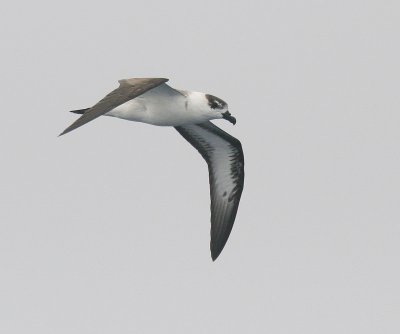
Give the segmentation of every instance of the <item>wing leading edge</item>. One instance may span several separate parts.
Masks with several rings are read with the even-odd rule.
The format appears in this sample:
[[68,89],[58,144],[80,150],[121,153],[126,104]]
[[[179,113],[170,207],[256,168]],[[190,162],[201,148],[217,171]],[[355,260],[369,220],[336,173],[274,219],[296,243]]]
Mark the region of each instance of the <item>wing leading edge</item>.
[[211,205],[211,239],[210,246],[212,259],[215,260],[219,255],[223,249],[230,235],[236,216],[244,184],[244,158],[242,148],[240,141],[227,133],[210,122],[206,122],[200,124],[179,126],[175,128],[192,146],[196,148],[206,161],[208,165],[209,174]]

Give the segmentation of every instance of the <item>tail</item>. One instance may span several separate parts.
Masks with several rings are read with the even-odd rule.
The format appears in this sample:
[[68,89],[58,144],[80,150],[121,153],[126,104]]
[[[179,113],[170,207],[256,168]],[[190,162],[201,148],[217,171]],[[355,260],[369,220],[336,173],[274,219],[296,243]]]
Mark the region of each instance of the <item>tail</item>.
[[84,108],[86,109],[75,110],[69,111],[76,114],[83,114],[88,110],[91,108]]

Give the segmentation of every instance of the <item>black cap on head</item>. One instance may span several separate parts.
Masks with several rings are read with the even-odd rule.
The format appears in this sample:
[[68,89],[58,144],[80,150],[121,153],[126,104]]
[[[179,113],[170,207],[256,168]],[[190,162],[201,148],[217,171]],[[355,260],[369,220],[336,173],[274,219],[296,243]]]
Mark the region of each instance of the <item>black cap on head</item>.
[[208,103],[211,109],[222,109],[226,107],[227,105],[227,103],[221,99],[215,96],[208,94],[205,95],[208,101]]

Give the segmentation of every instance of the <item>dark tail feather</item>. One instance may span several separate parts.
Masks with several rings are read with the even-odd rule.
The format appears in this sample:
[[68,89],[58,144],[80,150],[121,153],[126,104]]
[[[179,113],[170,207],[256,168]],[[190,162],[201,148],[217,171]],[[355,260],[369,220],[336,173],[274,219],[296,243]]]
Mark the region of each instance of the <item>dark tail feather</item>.
[[86,109],[74,110],[70,111],[70,112],[78,114],[83,114],[88,110],[91,108],[84,108]]

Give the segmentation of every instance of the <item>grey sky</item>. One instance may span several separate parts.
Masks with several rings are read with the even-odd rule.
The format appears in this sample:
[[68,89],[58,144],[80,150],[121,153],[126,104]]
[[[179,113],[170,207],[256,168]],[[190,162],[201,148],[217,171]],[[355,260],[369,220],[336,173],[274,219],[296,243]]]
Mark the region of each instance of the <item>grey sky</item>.
[[[400,299],[398,258],[400,249],[399,64],[399,5],[397,1],[180,1],[63,2],[37,1],[7,2],[0,13],[1,60],[0,185],[0,333],[97,333],[325,333],[398,333],[400,329]],[[245,188],[233,232],[220,258],[213,264],[209,253],[209,196],[207,167],[198,153],[174,130],[103,117],[59,139],[57,135],[77,117],[66,111],[90,106],[116,86],[118,78],[143,77],[168,77],[173,87],[207,92],[226,100],[238,121],[236,127],[224,121],[214,122],[242,141],[246,164]]]

